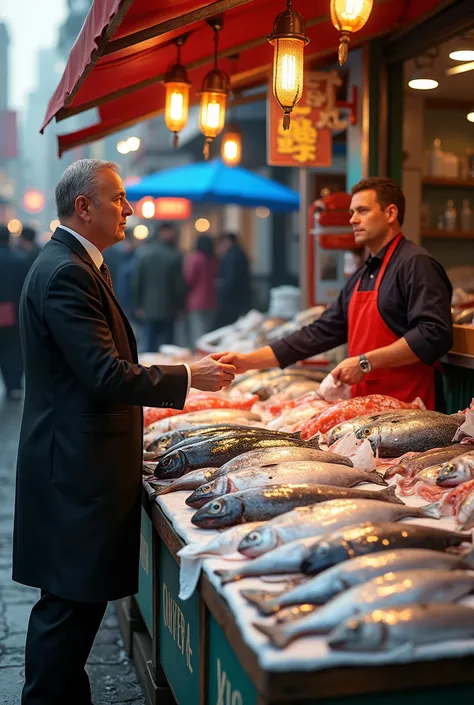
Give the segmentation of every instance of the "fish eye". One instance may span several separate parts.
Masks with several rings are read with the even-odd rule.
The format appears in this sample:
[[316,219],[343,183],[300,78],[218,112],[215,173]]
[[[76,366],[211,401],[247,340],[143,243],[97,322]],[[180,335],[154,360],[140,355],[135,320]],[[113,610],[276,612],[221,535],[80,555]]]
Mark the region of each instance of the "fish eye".
[[362,430],[361,435],[366,438],[367,437],[371,435],[371,429],[367,428]]
[[317,551],[318,555],[326,555],[328,552],[328,546],[327,544],[323,544],[319,546]]
[[259,537],[259,534],[256,532],[251,532],[247,537],[248,541],[253,542],[254,542],[258,541]]
[[220,512],[222,508],[222,503],[218,501],[217,502],[213,502],[210,507],[210,511],[212,514],[216,514]]

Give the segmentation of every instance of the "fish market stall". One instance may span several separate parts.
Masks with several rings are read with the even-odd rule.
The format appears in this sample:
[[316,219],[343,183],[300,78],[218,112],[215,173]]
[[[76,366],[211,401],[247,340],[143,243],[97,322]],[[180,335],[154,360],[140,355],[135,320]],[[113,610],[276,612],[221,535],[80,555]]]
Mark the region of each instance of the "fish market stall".
[[[470,453],[470,412],[454,417],[424,411],[416,400],[407,406],[382,395],[340,400],[300,370],[270,370],[241,378],[221,397],[242,404],[256,397],[249,409],[203,409],[159,419],[146,428],[144,454],[144,484],[140,591],[135,600],[143,631],[134,634],[133,656],[150,702],[167,702],[168,684],[177,703],[267,704],[280,703],[394,704],[442,703],[448,695],[466,703],[474,694],[474,613],[471,528],[474,524],[471,494],[474,461]],[[373,604],[369,613],[352,605]],[[302,378],[311,388],[299,387]],[[307,406],[312,415],[300,414]]]

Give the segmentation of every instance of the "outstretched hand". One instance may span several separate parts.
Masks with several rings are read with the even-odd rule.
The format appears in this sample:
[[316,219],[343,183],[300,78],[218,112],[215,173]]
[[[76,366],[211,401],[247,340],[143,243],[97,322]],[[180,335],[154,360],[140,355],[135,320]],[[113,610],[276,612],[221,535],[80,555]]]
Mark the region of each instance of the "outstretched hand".
[[235,377],[236,371],[235,366],[218,361],[214,355],[209,355],[194,363],[189,366],[192,375],[191,386],[202,391],[218,391],[230,385]]
[[248,363],[247,355],[233,352],[223,352],[219,353],[215,353],[210,356],[214,359],[224,364],[233,366],[235,369],[235,374],[241,374],[247,372],[251,367]]

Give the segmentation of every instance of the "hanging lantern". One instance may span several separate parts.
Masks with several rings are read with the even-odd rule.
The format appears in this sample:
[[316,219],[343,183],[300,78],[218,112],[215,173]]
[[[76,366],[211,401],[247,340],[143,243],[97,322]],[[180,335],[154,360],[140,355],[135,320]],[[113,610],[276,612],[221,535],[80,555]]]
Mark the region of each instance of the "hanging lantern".
[[231,125],[224,134],[222,138],[221,154],[222,160],[226,165],[231,167],[239,165],[241,161],[242,149],[242,136],[240,131],[235,125]]
[[351,35],[364,27],[370,15],[373,5],[373,0],[331,0],[330,10],[332,23],[337,30],[341,33],[338,54],[339,63],[341,66],[347,61],[348,55],[348,47]]
[[225,72],[220,70],[217,65],[218,43],[218,32],[223,26],[217,21],[213,22],[209,21],[214,30],[215,35],[214,40],[215,44],[214,67],[204,78],[201,91],[199,124],[201,131],[206,138],[203,151],[204,158],[208,160],[210,149],[210,145],[215,137],[220,134],[224,126],[225,120],[226,102],[230,86],[230,81],[229,77]]
[[178,133],[187,125],[189,106],[189,100],[190,82],[185,67],[180,63],[181,57],[181,47],[187,37],[181,37],[176,40],[178,49],[177,62],[169,68],[164,81],[166,91],[165,114],[165,123],[168,129],[174,134],[173,141],[173,146],[177,149],[179,142],[179,138]]
[[292,0],[287,0],[287,8],[278,15],[275,20],[272,33],[266,37],[274,49],[273,78],[273,94],[284,112],[283,127],[286,131],[290,124],[290,114],[301,98],[303,91],[304,47],[309,41],[306,32],[305,23],[301,14],[292,9]]

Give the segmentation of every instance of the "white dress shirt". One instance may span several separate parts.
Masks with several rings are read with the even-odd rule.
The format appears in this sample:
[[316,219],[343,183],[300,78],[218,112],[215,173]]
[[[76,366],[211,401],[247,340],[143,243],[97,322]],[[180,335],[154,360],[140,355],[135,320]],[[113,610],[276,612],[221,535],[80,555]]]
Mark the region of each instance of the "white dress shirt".
[[[85,249],[91,258],[94,264],[99,270],[104,261],[103,255],[97,247],[93,243],[70,228],[61,224],[60,227],[67,231],[75,237]],[[189,365],[183,363],[186,369],[188,382],[186,395],[188,394],[191,386],[192,377]]]

